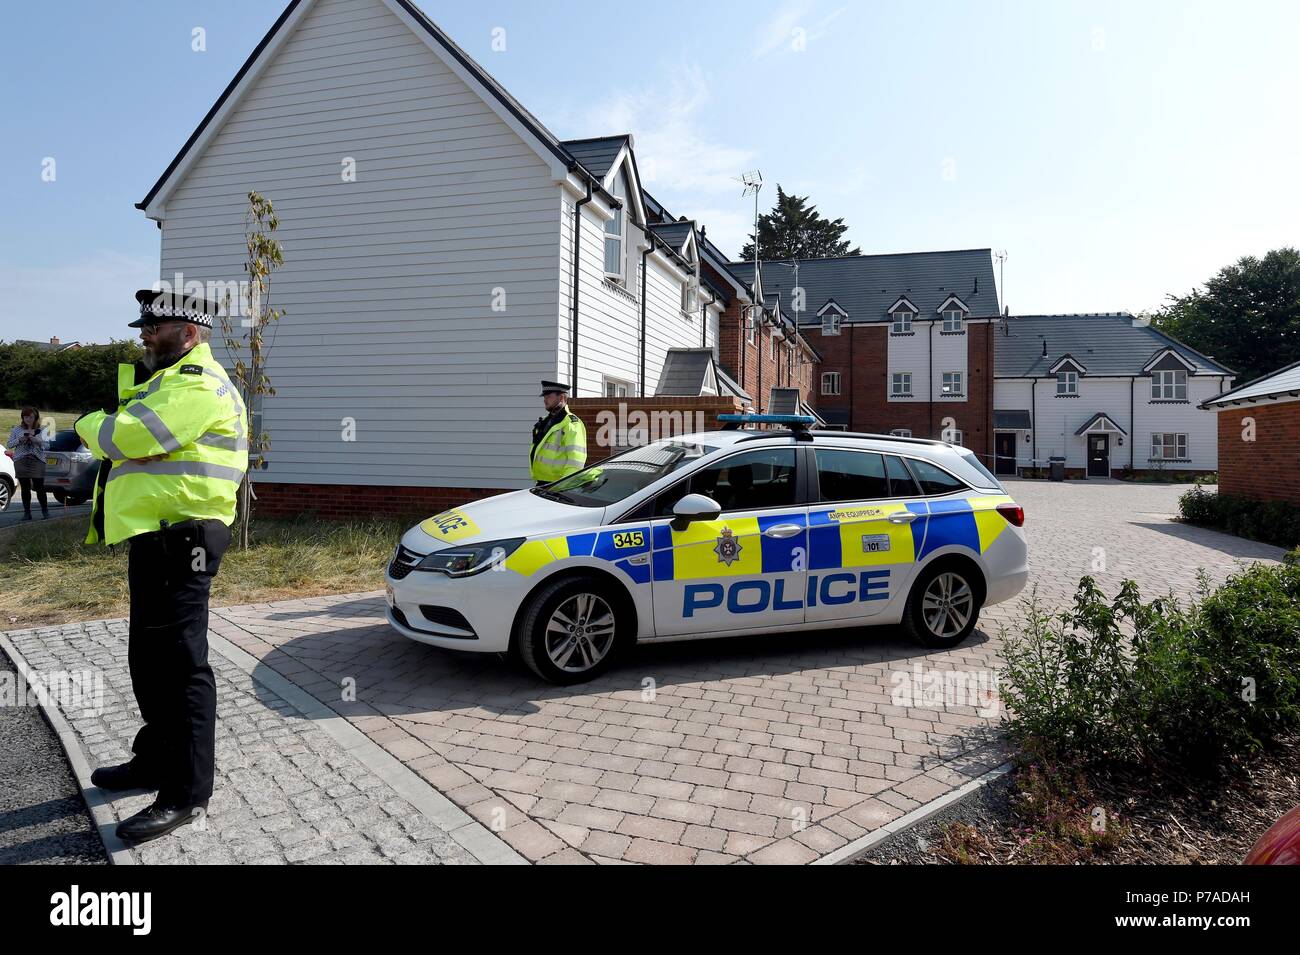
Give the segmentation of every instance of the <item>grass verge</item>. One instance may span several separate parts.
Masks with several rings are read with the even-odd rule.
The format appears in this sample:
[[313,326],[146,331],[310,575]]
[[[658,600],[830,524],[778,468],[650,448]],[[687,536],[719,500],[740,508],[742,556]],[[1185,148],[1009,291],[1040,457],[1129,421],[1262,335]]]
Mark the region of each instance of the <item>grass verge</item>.
[[[399,537],[416,519],[343,521],[291,520],[254,520],[252,546],[245,552],[233,544],[226,554],[213,587],[212,606],[219,606],[382,589],[383,569]],[[16,629],[81,620],[123,617],[128,612],[127,546],[107,547],[82,543],[86,533],[85,520],[71,519],[20,526],[0,532],[0,629]]]

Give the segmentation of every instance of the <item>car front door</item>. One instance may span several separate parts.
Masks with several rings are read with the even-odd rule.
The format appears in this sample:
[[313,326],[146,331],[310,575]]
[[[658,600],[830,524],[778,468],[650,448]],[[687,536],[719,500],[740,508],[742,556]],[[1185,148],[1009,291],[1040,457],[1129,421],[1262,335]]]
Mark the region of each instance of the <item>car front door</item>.
[[[737,452],[703,468],[656,497],[652,525],[652,588],[656,636],[667,636],[772,626],[799,626],[803,621],[807,555],[807,508],[798,503],[798,449],[791,445]],[[715,520],[695,520],[685,524],[673,517],[672,506],[687,494],[702,494],[717,502],[722,510]]]
[[807,622],[868,618],[881,612],[896,594],[905,593],[910,585],[929,510],[909,470],[899,457],[874,451],[828,448],[817,448],[812,452],[816,465],[817,502],[809,507],[810,554],[806,617]]

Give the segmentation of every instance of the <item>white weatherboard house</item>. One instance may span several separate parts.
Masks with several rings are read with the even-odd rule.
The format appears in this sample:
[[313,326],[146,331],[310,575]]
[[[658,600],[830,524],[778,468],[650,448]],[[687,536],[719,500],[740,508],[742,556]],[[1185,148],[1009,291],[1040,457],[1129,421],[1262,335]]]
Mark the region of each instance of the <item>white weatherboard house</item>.
[[[541,413],[539,380],[573,380],[576,396],[654,394],[669,348],[716,349],[722,301],[701,284],[695,230],[649,223],[630,135],[562,143],[408,0],[293,0],[138,207],[161,226],[161,274],[165,281],[229,282],[243,279],[246,193],[254,189],[274,202],[286,262],[273,278],[273,302],[289,309],[275,332],[267,370],[278,393],[262,409],[273,447],[261,483],[309,488],[319,499],[353,484],[442,490],[525,487],[531,425]],[[345,419],[355,419],[355,441],[343,441]]]
[[1218,434],[1215,414],[1200,407],[1201,402],[1230,388],[1234,372],[1127,313],[1081,315],[1045,315],[1010,317],[997,328],[994,420],[996,471],[1014,474],[1016,467],[1044,467],[1052,457],[1064,457],[1067,470],[1089,476],[1110,476],[1118,471],[1183,470],[1191,472],[1215,471],[1218,465]]

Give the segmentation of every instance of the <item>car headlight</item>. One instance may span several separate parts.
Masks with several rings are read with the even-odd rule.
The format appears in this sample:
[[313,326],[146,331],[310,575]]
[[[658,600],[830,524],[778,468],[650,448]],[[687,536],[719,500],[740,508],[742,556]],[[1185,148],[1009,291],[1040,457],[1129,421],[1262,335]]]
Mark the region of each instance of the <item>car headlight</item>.
[[514,538],[452,547],[429,554],[416,565],[415,570],[438,572],[454,577],[466,577],[482,572],[500,563],[522,544],[526,538]]

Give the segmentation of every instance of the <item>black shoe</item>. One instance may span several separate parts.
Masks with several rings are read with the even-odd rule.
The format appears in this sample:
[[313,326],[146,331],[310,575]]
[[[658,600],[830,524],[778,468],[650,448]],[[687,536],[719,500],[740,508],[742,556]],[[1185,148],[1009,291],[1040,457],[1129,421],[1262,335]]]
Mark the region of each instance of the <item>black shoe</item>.
[[117,836],[125,841],[136,843],[148,841],[165,835],[180,827],[193,822],[202,823],[206,819],[208,800],[203,800],[195,804],[183,806],[164,806],[157,802],[120,823],[116,830]]
[[30,521],[33,519],[32,515],[30,511],[25,511],[24,514],[23,521]]
[[99,788],[109,791],[116,791],[136,789],[158,789],[156,782],[150,779],[130,762],[118,765],[97,768],[91,775],[91,782]]

